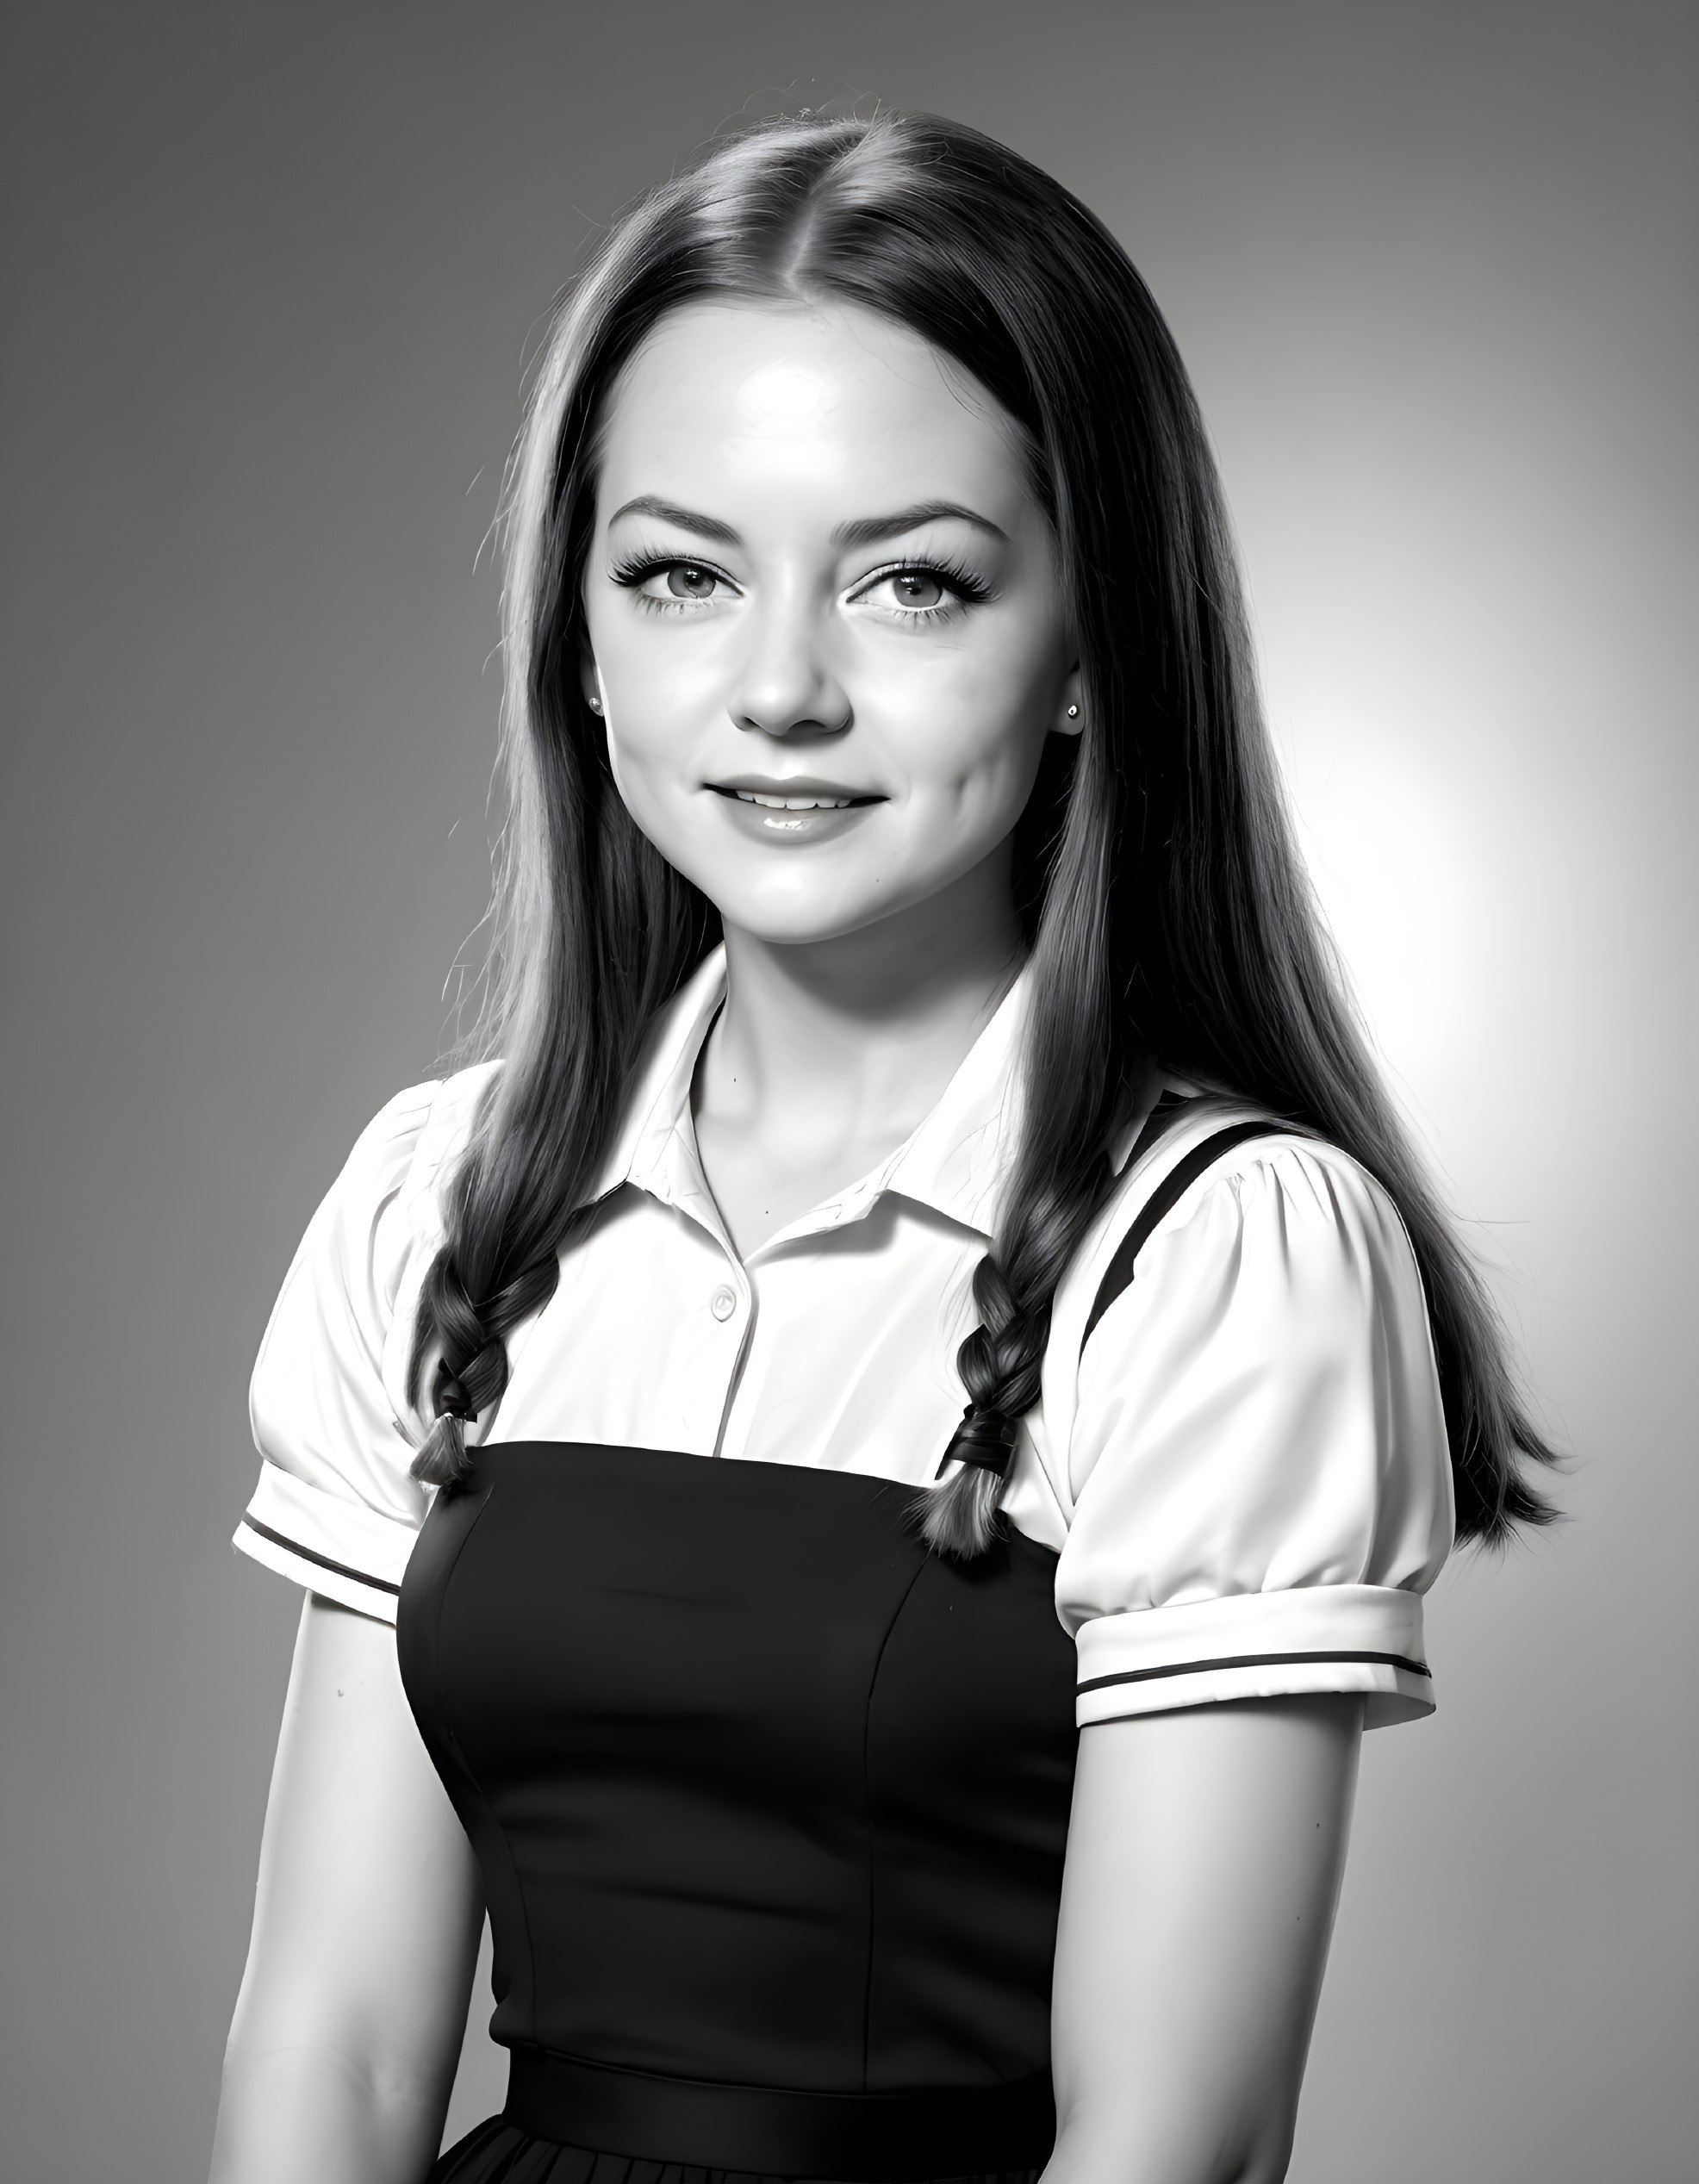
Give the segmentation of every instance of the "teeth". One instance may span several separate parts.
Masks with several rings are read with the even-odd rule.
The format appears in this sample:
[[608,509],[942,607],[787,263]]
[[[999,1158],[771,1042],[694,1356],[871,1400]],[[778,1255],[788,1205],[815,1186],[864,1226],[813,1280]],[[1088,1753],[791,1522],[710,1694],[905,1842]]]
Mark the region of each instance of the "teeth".
[[786,797],[738,789],[733,792],[737,800],[775,810],[795,811],[849,808],[854,800],[818,795]]

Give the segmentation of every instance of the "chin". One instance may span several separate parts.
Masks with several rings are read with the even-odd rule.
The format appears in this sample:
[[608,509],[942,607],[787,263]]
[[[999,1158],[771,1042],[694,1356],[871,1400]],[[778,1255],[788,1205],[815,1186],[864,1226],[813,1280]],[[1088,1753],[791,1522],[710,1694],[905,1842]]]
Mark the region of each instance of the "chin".
[[916,898],[909,891],[896,894],[888,885],[850,891],[823,885],[817,889],[793,885],[781,891],[705,884],[705,876],[689,875],[718,909],[725,929],[775,946],[798,946],[829,943],[870,927],[910,906]]
[[778,912],[732,905],[718,905],[725,928],[768,945],[799,947],[831,943],[867,928],[889,914],[889,905],[868,905],[860,911],[810,911],[798,907]]

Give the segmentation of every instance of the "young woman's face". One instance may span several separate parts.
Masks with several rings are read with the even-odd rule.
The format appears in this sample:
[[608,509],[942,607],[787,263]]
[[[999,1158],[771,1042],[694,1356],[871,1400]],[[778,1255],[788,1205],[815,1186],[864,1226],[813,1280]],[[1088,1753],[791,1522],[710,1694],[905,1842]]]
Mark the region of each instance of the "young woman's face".
[[1009,836],[1029,796],[1046,735],[1076,729],[1067,711],[1078,694],[1050,530],[1030,491],[1018,431],[991,398],[908,331],[861,309],[701,303],[664,320],[633,358],[611,398],[584,588],[589,644],[585,688],[601,702],[619,793],[645,834],[719,909],[727,924],[777,943],[825,940],[862,929],[978,874],[1007,902]]

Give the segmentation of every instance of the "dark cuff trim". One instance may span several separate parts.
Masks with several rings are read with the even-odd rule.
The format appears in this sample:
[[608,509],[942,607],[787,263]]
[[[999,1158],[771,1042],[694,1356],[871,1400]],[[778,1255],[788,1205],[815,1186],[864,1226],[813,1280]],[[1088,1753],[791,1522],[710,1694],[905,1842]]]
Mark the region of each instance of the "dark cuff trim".
[[1406,1657],[1383,1652],[1342,1650],[1252,1654],[1191,1661],[1166,1666],[1119,1672],[1092,1678],[1077,1685],[1081,1693],[1119,1684],[1238,1668],[1320,1663],[1360,1663],[1389,1665],[1430,1680],[1432,1673],[1425,1664]]
[[398,1584],[378,1579],[318,1552],[290,1539],[248,1515],[245,1515],[241,1521],[247,1528],[297,1557],[338,1575],[354,1580],[373,1590],[398,1597],[401,1589]]

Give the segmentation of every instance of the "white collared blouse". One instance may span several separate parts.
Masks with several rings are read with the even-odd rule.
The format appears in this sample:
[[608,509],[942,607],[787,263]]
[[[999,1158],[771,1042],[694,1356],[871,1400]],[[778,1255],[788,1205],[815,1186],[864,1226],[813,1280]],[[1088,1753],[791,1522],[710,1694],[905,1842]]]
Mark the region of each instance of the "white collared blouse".
[[[1204,1136],[1254,1110],[1209,1100],[1130,1167],[1057,1291],[1038,1404],[1025,1420],[1003,1507],[1017,1528],[1057,1553],[1057,1615],[1078,1642],[1081,1723],[1206,1702],[1319,1691],[1364,1693],[1371,1724],[1430,1710],[1421,1602],[1450,1551],[1454,1521],[1446,1435],[1422,1283],[1400,1218],[1385,1192],[1343,1153],[1300,1136],[1260,1136],[1228,1154],[1181,1195],[1140,1251],[1137,1274],[1081,1346],[1086,1319],[1113,1252],[1158,1182]],[[970,1278],[992,1235],[1018,1129],[1018,1050],[1028,981],[1018,979],[925,1120],[880,1167],[739,1259],[701,1173],[689,1109],[695,1061],[724,994],[724,955],[713,954],[662,1017],[599,1185],[593,1223],[563,1254],[553,1297],[509,1337],[510,1384],[478,1439],[604,1443],[854,1472],[928,1486],[965,1403],[954,1354],[974,1322]],[[429,1422],[408,1397],[408,1365],[421,1282],[442,1237],[439,1191],[493,1064],[401,1093],[369,1125],[307,1230],[266,1329],[252,1386],[252,1419],[262,1473],[234,1544],[325,1597],[393,1621],[402,1571],[433,1495],[408,1471]]]

